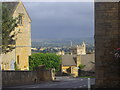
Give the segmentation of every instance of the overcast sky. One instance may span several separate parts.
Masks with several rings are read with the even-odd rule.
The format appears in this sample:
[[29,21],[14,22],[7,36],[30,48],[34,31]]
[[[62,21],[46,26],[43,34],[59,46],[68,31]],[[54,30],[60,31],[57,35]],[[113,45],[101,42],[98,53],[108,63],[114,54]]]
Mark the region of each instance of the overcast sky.
[[91,2],[55,2],[39,2],[35,3],[31,2],[32,3],[24,3],[25,6],[32,20],[32,24],[31,22],[32,28],[32,39],[50,38],[74,38],[89,37],[93,37],[94,33],[93,22],[94,24],[93,15],[93,3]]

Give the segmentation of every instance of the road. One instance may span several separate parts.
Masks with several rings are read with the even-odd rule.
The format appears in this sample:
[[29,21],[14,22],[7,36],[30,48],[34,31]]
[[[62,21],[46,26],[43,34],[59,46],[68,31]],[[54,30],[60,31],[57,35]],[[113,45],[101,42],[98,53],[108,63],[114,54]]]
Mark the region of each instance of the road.
[[[43,88],[71,88],[75,89],[76,88],[88,88],[88,78],[74,78],[66,76],[61,76],[63,77],[57,77],[55,81],[49,82],[43,82],[39,84],[29,85],[20,86],[12,87],[10,88],[30,88],[28,89],[32,88],[30,89],[40,88],[38,89]],[[91,85],[95,84],[95,79],[93,78],[90,79],[90,83]]]

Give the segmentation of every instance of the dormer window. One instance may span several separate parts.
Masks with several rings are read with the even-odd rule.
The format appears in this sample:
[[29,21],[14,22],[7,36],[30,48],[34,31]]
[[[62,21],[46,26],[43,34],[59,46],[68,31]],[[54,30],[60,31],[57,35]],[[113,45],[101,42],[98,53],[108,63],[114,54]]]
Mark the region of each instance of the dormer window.
[[22,25],[23,23],[23,14],[21,12],[19,15],[19,25]]

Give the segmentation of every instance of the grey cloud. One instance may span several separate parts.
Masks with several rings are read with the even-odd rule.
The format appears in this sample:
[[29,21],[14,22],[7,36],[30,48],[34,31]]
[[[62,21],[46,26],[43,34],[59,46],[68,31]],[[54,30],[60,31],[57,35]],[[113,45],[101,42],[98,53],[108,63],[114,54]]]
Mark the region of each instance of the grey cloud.
[[61,38],[78,37],[82,37],[93,36],[93,4],[91,3],[72,3],[53,3],[51,2],[47,3],[43,3],[39,2],[41,3],[24,3],[29,13],[32,20],[32,37],[35,38],[58,38],[63,37]]

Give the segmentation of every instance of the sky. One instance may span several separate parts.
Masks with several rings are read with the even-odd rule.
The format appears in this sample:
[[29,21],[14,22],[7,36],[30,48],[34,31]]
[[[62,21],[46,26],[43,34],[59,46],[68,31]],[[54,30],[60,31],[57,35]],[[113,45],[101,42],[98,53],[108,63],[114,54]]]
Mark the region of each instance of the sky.
[[93,12],[94,14],[93,7],[93,3],[91,2],[28,2],[24,2],[24,4],[27,10],[32,21],[31,25],[32,29],[31,28],[32,35],[32,39],[40,39],[57,38],[74,38],[89,37],[93,37],[94,35],[94,19]]

